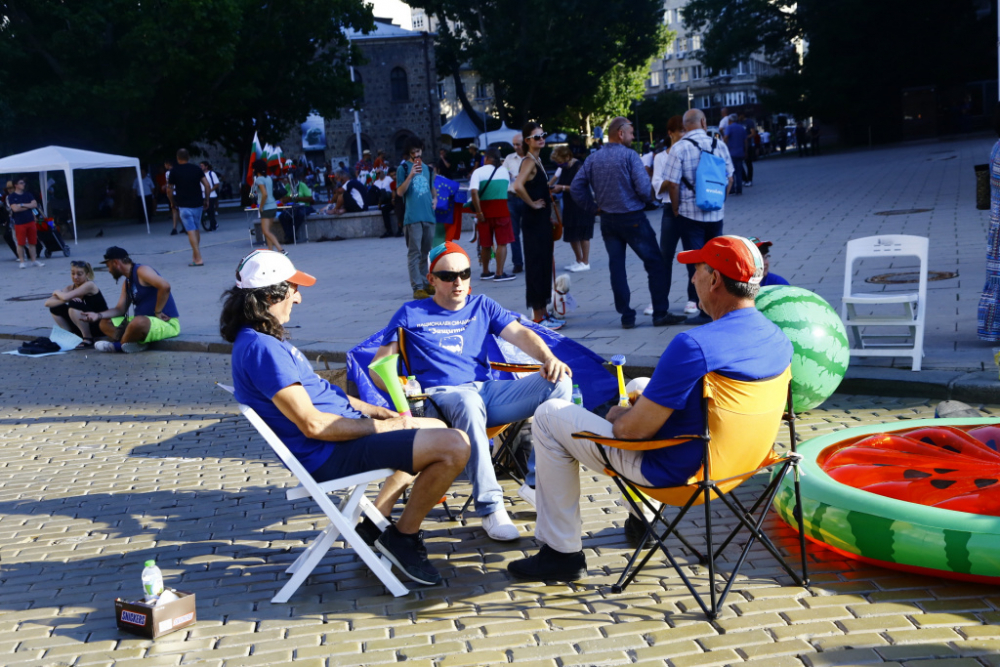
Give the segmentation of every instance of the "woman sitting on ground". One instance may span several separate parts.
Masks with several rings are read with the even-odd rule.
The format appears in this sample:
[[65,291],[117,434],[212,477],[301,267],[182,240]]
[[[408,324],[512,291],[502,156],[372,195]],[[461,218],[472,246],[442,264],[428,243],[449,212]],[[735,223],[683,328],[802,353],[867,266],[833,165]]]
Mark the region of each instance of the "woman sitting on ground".
[[71,277],[72,283],[61,290],[54,291],[44,305],[49,308],[53,318],[59,327],[77,335],[84,339],[75,349],[87,349],[95,347],[90,322],[80,319],[80,312],[101,312],[108,309],[104,296],[94,282],[94,273],[90,263],[83,261],[71,261]]

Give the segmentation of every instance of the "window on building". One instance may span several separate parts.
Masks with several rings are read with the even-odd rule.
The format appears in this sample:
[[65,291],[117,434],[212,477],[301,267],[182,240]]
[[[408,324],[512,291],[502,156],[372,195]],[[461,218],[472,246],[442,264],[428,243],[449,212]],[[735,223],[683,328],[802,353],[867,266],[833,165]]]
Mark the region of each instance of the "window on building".
[[746,64],[742,61],[738,63],[737,72],[738,75],[742,75],[747,73],[746,68]]
[[687,67],[683,67],[685,68],[680,68],[680,82],[685,82],[689,81],[689,71]]
[[668,54],[672,54],[676,52],[676,40],[671,40],[669,44],[667,45],[666,52]]
[[480,80],[475,83],[475,97],[481,100],[489,97],[486,84]]
[[691,37],[692,43],[692,49],[697,50],[701,49],[701,35],[695,35]]
[[691,68],[691,76],[692,80],[699,80],[703,78],[703,68],[700,64]]
[[706,95],[707,96],[702,96],[701,101],[701,108],[710,108],[712,105],[711,97]]
[[407,75],[404,69],[400,67],[396,67],[391,70],[390,76],[391,96],[391,100],[395,102],[405,101],[409,101],[409,96]]
[[445,87],[443,82],[438,82],[437,87],[437,92],[439,100],[446,100],[446,94]]
[[657,71],[652,71],[650,75],[650,87],[659,87],[661,84],[661,72]]
[[422,30],[424,26],[424,15],[413,15],[413,30]]
[[666,79],[667,84],[673,84],[677,82],[676,67],[671,69],[667,70]]

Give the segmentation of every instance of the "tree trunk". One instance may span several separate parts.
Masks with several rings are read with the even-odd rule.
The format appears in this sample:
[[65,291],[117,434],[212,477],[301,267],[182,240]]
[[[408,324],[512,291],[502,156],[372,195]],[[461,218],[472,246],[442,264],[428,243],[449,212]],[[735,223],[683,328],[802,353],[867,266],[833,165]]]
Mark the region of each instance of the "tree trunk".
[[482,114],[475,109],[469,100],[464,88],[464,85],[461,79],[460,71],[456,68],[452,75],[454,82],[457,96],[463,109],[481,133],[486,131]]

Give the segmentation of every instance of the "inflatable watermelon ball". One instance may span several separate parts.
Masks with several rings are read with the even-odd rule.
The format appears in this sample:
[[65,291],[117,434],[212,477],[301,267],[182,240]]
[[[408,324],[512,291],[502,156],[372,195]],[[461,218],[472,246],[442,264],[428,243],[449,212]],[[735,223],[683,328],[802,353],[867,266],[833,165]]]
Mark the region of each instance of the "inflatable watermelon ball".
[[846,330],[838,313],[820,296],[803,288],[777,285],[762,288],[755,301],[758,310],[781,329],[792,343],[794,352],[791,367],[793,404],[795,412],[802,412],[819,406],[838,388],[847,370],[850,356]]

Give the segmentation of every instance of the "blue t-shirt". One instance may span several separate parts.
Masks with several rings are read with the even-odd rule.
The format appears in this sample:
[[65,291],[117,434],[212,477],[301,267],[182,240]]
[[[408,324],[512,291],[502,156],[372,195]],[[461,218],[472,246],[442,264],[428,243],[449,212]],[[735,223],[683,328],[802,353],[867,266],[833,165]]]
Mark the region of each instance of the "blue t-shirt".
[[[702,379],[708,372],[718,372],[729,378],[746,381],[770,378],[781,374],[791,364],[792,346],[785,334],[755,308],[743,308],[729,313],[715,321],[677,335],[663,353],[643,394],[646,398],[674,411],[655,435],[653,439],[666,439],[675,436],[704,434],[705,424],[702,403]],[[702,464],[703,444],[699,439],[689,443],[645,452],[641,466],[642,474],[656,486],[682,485]]]
[[772,272],[769,272],[763,279],[760,285],[763,287],[774,285],[790,285],[790,283],[783,277]]
[[[434,201],[432,197],[431,178],[431,169],[427,164],[423,164],[421,172],[413,177],[404,196],[405,202],[404,225],[420,222],[434,223],[436,219],[434,211]],[[407,161],[402,164],[397,171],[396,180],[397,188],[403,183],[413,168],[413,164]]]
[[[11,213],[11,217],[16,225],[26,224],[35,222],[35,216],[32,210],[23,210]],[[35,200],[35,197],[26,191],[19,194],[15,192],[10,193],[7,197],[7,204],[27,204]]]
[[402,327],[410,331],[407,348],[411,370],[423,388],[442,386],[455,386],[470,382],[490,380],[488,336],[500,334],[508,325],[516,320],[514,315],[495,301],[483,295],[471,295],[461,310],[453,311],[441,307],[430,298],[406,303],[392,316],[381,344],[386,345],[397,340],[397,328]]
[[245,327],[238,334],[232,350],[232,371],[236,400],[254,409],[309,472],[313,473],[328,459],[336,443],[307,438],[292,421],[285,416],[273,402],[273,396],[286,387],[299,383],[307,392],[315,408],[322,412],[349,418],[360,418],[364,416],[352,407],[343,391],[318,376],[301,352],[289,343]]

